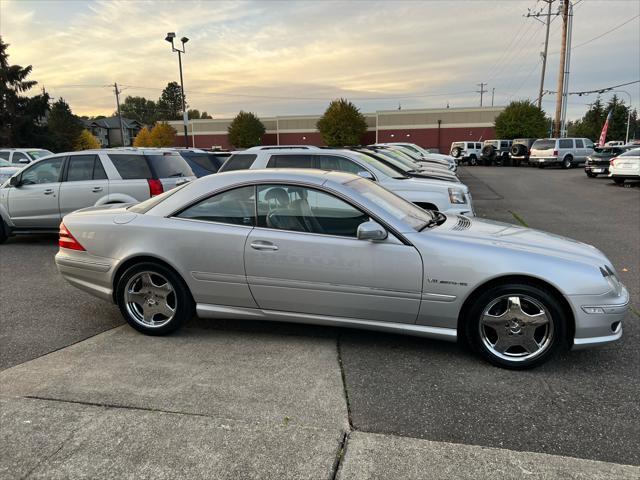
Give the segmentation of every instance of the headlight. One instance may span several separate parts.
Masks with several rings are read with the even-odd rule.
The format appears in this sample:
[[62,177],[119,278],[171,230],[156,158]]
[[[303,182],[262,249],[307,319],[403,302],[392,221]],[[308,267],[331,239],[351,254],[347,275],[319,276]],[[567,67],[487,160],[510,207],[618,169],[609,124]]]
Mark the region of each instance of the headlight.
[[463,191],[459,189],[453,188],[448,188],[450,202],[453,204],[465,204],[467,203],[466,198]]

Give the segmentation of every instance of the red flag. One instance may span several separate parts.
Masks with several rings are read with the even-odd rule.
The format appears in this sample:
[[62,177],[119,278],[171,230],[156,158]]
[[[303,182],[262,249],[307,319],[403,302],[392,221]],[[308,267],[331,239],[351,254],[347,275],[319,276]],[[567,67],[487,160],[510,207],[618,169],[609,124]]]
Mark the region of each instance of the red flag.
[[605,144],[606,136],[608,128],[612,113],[612,110],[610,110],[603,126],[602,132],[601,132],[598,144],[600,146],[604,146]]

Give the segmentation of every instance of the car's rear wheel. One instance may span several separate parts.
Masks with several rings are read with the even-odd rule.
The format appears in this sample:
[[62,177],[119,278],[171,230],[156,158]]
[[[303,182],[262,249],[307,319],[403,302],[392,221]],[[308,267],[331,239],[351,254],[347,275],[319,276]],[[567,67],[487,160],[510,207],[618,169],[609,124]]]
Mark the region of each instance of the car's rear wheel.
[[613,178],[614,183],[617,185],[623,185],[625,181],[623,178]]
[[132,327],[143,333],[151,335],[162,335],[174,331],[192,317],[194,312],[194,303],[186,284],[175,272],[160,264],[146,262],[132,266],[123,274],[118,283],[116,295],[118,305],[123,316]]
[[6,225],[4,221],[0,217],[0,244],[4,243],[7,239],[9,235],[8,227]]
[[476,166],[477,164],[477,157],[475,155],[471,155],[469,159],[469,164],[472,166]]
[[572,168],[573,164],[573,158],[571,155],[567,155],[563,160],[563,161],[562,165],[564,169],[568,169]]
[[466,323],[466,336],[471,346],[489,362],[500,367],[515,369],[524,369],[534,367],[543,363],[556,353],[566,342],[566,320],[561,304],[550,291],[533,285],[523,284],[505,284],[491,288],[477,297],[470,308]]
[[597,174],[593,173],[589,171],[586,171],[586,175],[590,178],[594,178],[597,177]]

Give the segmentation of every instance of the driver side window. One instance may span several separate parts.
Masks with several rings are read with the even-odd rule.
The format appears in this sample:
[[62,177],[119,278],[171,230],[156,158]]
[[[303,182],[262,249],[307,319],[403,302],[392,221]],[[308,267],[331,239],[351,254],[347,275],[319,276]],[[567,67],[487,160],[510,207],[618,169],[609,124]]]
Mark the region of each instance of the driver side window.
[[346,202],[332,195],[315,189],[294,185],[259,185],[258,190],[258,227],[301,232],[351,237],[356,238],[358,225],[369,220],[368,216]]
[[51,183],[55,183],[59,182],[60,173],[63,157],[57,157],[42,161],[41,161],[23,171],[21,178],[21,183],[24,185],[30,185]]

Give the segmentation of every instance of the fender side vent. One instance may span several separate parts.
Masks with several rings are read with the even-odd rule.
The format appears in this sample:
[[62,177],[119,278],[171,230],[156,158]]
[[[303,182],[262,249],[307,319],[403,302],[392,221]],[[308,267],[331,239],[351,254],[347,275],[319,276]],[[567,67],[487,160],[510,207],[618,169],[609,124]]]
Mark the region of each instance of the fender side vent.
[[454,230],[465,230],[470,228],[471,222],[468,218],[463,216],[459,215],[457,224],[451,229]]

